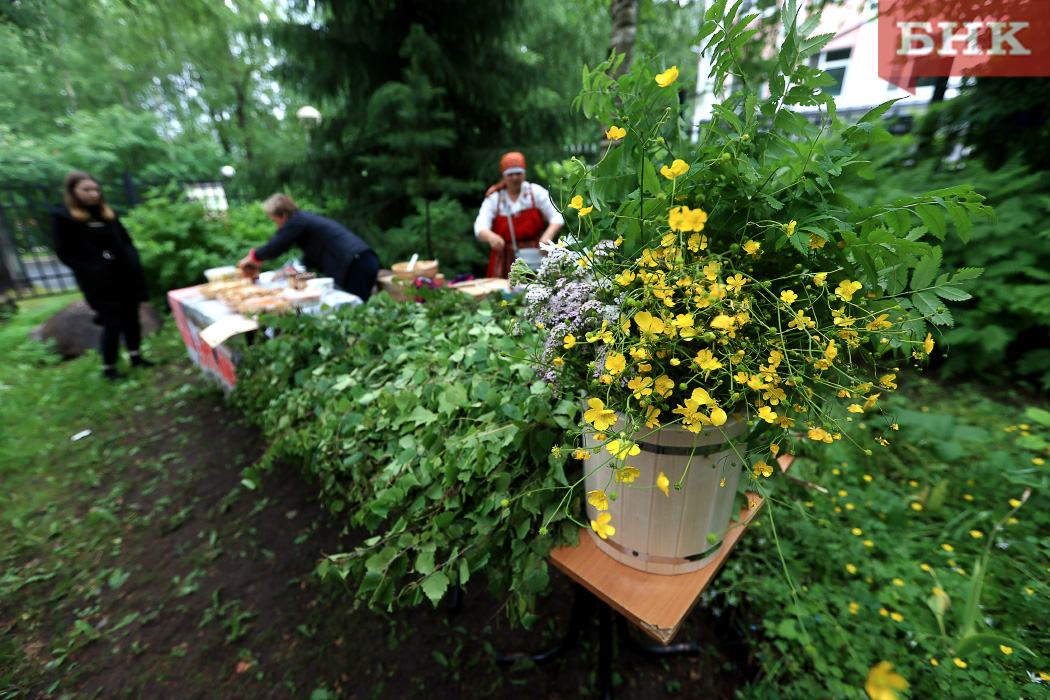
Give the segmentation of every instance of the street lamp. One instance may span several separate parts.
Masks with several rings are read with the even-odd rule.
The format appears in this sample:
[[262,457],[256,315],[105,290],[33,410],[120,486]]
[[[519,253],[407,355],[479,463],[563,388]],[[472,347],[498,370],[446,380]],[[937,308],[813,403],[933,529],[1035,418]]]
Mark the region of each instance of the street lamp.
[[296,112],[296,116],[302,128],[308,132],[321,124],[322,120],[322,115],[316,108],[307,105],[302,107]]

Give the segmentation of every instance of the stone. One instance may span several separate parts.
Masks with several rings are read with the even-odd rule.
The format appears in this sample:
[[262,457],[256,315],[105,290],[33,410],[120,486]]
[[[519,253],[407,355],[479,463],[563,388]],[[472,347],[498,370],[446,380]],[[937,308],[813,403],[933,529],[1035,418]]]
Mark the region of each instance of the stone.
[[[68,358],[78,357],[89,349],[98,350],[101,342],[102,327],[94,323],[95,313],[84,300],[80,299],[66,306],[30,334],[32,338],[43,341],[54,340],[56,351]],[[155,309],[147,302],[140,303],[139,315],[143,336],[158,332],[162,324],[162,319]]]

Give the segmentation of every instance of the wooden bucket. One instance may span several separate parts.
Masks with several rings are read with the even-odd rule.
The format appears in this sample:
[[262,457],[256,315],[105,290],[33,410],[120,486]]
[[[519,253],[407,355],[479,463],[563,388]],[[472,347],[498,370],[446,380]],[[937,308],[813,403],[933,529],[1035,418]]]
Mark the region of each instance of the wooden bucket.
[[[718,554],[733,514],[735,496],[743,468],[742,460],[736,454],[746,455],[746,443],[737,442],[735,451],[726,439],[735,441],[747,432],[748,426],[730,417],[726,425],[694,434],[675,425],[654,432],[647,430],[635,434],[631,440],[641,447],[640,454],[626,458],[626,464],[642,472],[632,484],[621,484],[612,479],[611,456],[606,449],[584,461],[585,487],[588,492],[598,489],[617,494],[616,500],[609,498],[610,525],[615,528],[615,534],[604,540],[592,529],[587,530],[598,547],[610,556],[631,567],[652,573],[679,574],[696,571],[711,563]],[[647,489],[634,487],[654,487],[662,471],[670,482],[668,496],[656,488]],[[585,447],[592,448],[602,444],[587,433],[584,440]],[[588,503],[586,508],[588,520],[596,520],[599,511]],[[608,432],[609,436],[624,427],[622,418]],[[682,490],[674,490],[674,484],[684,476]]]

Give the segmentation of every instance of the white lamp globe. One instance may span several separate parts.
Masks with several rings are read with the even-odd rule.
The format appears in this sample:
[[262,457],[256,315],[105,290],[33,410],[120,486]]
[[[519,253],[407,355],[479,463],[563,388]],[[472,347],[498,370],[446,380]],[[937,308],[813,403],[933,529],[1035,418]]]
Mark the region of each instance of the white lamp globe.
[[303,128],[309,130],[319,125],[322,120],[322,115],[316,108],[306,105],[297,110],[296,115],[298,121]]
[[220,172],[223,176],[227,178],[232,178],[236,173],[234,167],[230,165],[226,165],[221,168]]

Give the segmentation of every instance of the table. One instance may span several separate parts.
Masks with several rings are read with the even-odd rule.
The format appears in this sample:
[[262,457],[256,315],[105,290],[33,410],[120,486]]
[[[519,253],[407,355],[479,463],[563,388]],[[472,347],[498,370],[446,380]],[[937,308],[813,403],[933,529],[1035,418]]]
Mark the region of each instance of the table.
[[[653,655],[700,652],[695,643],[670,644],[687,616],[730,555],[749,525],[761,510],[766,500],[749,491],[747,500],[756,507],[745,506],[726,534],[721,551],[712,563],[695,572],[675,575],[654,574],[629,567],[603,553],[593,541],[585,528],[580,529],[579,545],[558,547],[549,556],[549,561],[579,585],[567,634],[550,649],[534,654],[500,655],[497,662],[510,663],[525,656],[536,661],[545,661],[558,655],[570,646],[583,623],[594,598],[599,602],[599,665],[598,674],[602,698],[612,698],[611,670],[614,638],[610,613],[614,609],[624,619],[633,623],[660,644],[648,647],[635,644],[636,650]],[[778,458],[781,473],[786,473],[795,458],[790,454]],[[631,642],[622,623],[619,627],[623,640]]]
[[[228,391],[232,390],[236,383],[236,365],[243,356],[243,349],[250,341],[251,336],[246,334],[259,327],[254,321],[233,311],[223,301],[206,299],[200,294],[200,285],[169,291],[167,297],[176,323],[191,360],[201,368],[205,375]],[[320,310],[305,313],[316,313],[325,307],[334,308],[344,305],[356,305],[362,303],[358,296],[340,291],[329,291],[322,297]],[[214,325],[221,322],[228,325],[224,330]],[[217,330],[221,331],[213,336],[205,331]]]

